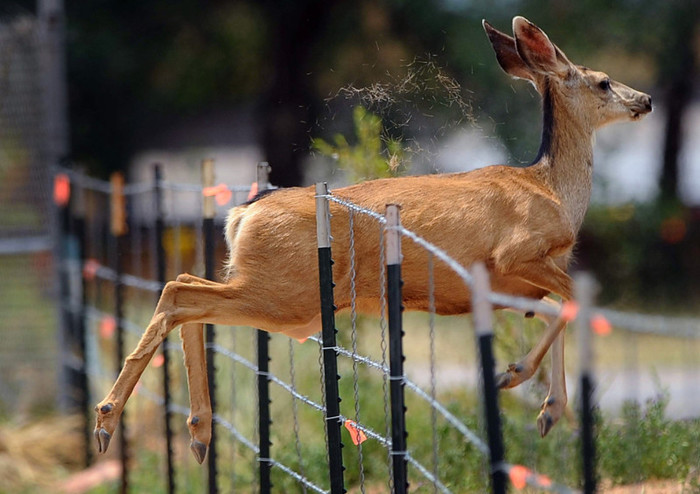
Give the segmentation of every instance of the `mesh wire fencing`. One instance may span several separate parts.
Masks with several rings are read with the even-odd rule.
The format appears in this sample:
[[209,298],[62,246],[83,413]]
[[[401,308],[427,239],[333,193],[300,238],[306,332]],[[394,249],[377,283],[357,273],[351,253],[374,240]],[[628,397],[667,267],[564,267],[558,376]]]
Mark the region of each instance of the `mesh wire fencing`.
[[35,410],[53,406],[58,382],[55,370],[59,361],[55,328],[56,320],[52,244],[52,212],[50,198],[50,172],[46,162],[45,133],[42,106],[42,87],[38,23],[34,16],[8,6],[0,7],[0,276],[5,281],[0,288],[0,308],[3,343],[0,347],[0,414],[24,414]]
[[[209,479],[210,490],[259,489],[266,481],[257,475],[267,465],[273,488],[302,492],[329,492],[328,474],[327,399],[324,386],[323,337],[313,336],[303,343],[275,334],[269,341],[269,359],[264,368],[259,360],[260,337],[250,329],[217,327],[215,340],[207,345],[213,351],[217,394],[216,424],[217,440],[215,479]],[[474,335],[464,319],[443,319],[430,310],[427,315],[408,314],[403,317],[406,333],[406,374],[399,379],[406,392],[407,466],[410,489],[429,492],[459,492],[485,490],[489,484],[490,469],[481,400],[472,390],[478,381]],[[122,331],[127,352],[134,347],[150,318],[162,285],[156,274],[154,215],[155,183],[126,186],[130,230],[119,246],[108,229],[110,184],[68,172],[74,191],[82,190],[84,250],[82,268],[85,302],[82,316],[86,322],[86,368],[90,384],[90,404],[101,398],[117,374],[116,332]],[[338,340],[333,350],[338,359],[340,408],[345,486],[356,492],[384,492],[395,487],[390,411],[391,371],[389,367],[386,295],[386,252],[380,247],[379,318],[361,316],[356,303],[356,277],[366,261],[355,253],[355,234],[372,230],[383,247],[386,220],[382,214],[361,207],[331,193],[322,197],[348,212],[351,305],[348,312],[337,316]],[[188,434],[183,421],[189,414],[185,370],[178,362],[181,350],[173,334],[163,346],[175,357],[167,370],[172,396],[165,396],[163,385],[163,359],[156,356],[140,381],[122,422],[128,431],[129,455],[137,456],[150,446],[155,449],[159,465],[178,487],[205,484],[205,469],[191,469],[193,462],[187,455]],[[554,461],[538,457],[541,442],[533,429],[513,437],[514,427],[505,414],[505,441],[526,441],[531,454],[511,458],[496,465],[517,486],[531,485],[543,491],[570,492],[574,491],[554,480],[577,468],[578,457],[571,445],[576,443],[578,430],[560,426],[547,441],[562,450]],[[185,199],[202,202],[203,186],[161,183],[165,227],[162,240],[167,258],[167,280],[182,272],[204,273],[203,221],[168,216],[169,206]],[[662,338],[685,339],[687,348],[696,348],[698,320],[690,318],[666,318],[599,309],[591,309],[618,328],[627,328],[628,334],[652,332]],[[425,249],[429,273],[425,290],[432,297],[436,265],[445,264],[467,285],[474,283],[471,274],[441,250],[413,232],[400,227],[402,238]],[[489,293],[491,303],[558,315],[558,310],[537,301]],[[173,414],[173,452],[165,452],[161,430],[164,410]],[[271,426],[260,421],[260,382],[269,385]],[[498,319],[527,351],[527,330],[510,319]],[[235,204],[247,200],[249,187],[218,189],[224,199],[231,192]],[[115,282],[124,288],[123,317],[115,321]],[[543,385],[536,380],[521,396],[524,402],[541,392]],[[226,252],[222,241],[213,249],[220,260]],[[269,454],[261,456],[261,444],[272,442]],[[634,394],[634,383],[623,376],[628,393]],[[115,257],[122,256],[122,273],[115,271]],[[225,209],[219,206],[215,222],[221,225]]]

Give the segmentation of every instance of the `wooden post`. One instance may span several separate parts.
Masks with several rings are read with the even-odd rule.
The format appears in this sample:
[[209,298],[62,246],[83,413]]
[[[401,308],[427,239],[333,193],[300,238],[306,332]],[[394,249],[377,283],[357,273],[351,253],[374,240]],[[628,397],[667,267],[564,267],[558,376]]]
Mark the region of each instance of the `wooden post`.
[[[117,342],[116,341],[117,376],[121,371],[125,357],[124,352],[124,307],[124,298],[122,278],[123,272],[123,265],[122,258],[125,236],[127,232],[126,213],[126,205],[124,193],[124,178],[121,173],[116,172],[111,175],[110,182],[111,186],[110,205],[110,230],[115,247],[112,262],[116,277],[114,289],[116,330]],[[122,494],[128,493],[128,460],[127,421],[123,411],[119,430],[120,460],[122,469],[120,490]]]

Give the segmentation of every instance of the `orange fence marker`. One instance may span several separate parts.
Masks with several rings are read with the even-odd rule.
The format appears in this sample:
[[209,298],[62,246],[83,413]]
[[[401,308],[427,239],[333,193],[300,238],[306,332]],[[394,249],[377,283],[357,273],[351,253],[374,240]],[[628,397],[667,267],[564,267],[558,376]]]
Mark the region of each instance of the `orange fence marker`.
[[216,201],[219,206],[223,206],[231,200],[232,196],[232,192],[223,182],[215,186],[206,187],[201,191],[205,197],[210,197],[214,196]]
[[60,207],[63,207],[67,205],[70,199],[71,190],[70,185],[70,179],[68,175],[64,173],[58,173],[54,178],[54,185],[53,196],[55,204]]
[[562,306],[560,315],[565,321],[569,322],[574,320],[577,316],[579,309],[578,304],[574,301],[566,301]]
[[521,465],[513,465],[510,469],[508,473],[511,482],[516,489],[520,490],[526,487],[527,483],[527,479],[532,473],[529,469]]
[[345,427],[349,432],[354,445],[358,445],[367,440],[367,438],[363,431],[358,428],[356,423],[351,420],[346,420]]
[[114,334],[117,326],[115,317],[110,316],[105,316],[100,320],[99,327],[99,332],[101,337],[105,339],[110,339]]
[[551,479],[545,475],[539,474],[538,473],[535,477],[537,485],[543,487],[547,488],[552,487],[553,483]]
[[257,182],[253,182],[249,193],[247,198],[248,202],[257,196],[259,187]]
[[591,319],[591,326],[593,330],[597,335],[602,336],[606,336],[610,334],[612,330],[612,326],[608,320],[604,316],[600,314],[594,314]]
[[163,366],[165,359],[164,355],[162,353],[158,353],[158,354],[154,356],[151,362],[151,366],[155,368],[158,368]]
[[92,259],[86,259],[83,265],[83,276],[86,280],[90,281],[95,278],[96,274],[100,267],[99,261]]

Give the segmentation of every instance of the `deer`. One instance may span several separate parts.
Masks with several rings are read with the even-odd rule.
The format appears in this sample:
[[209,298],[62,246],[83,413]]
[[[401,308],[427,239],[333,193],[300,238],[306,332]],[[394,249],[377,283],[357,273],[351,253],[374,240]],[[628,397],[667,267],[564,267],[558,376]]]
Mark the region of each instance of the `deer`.
[[[482,24],[501,68],[510,76],[530,82],[542,97],[542,134],[538,155],[528,167],[493,165],[466,172],[377,179],[333,190],[332,195],[377,212],[390,203],[401,206],[402,225],[439,247],[465,267],[481,261],[487,266],[493,291],[540,300],[557,308],[573,298],[571,277],[567,273],[576,239],[591,198],[594,132],[599,128],[615,121],[635,121],[652,111],[651,97],[615,81],[603,73],[572,63],[541,29],[520,15],[512,20],[513,37],[499,31],[484,20]],[[173,329],[180,326],[191,408],[187,421],[193,454],[199,463],[204,460],[211,437],[212,417],[207,381],[203,331],[203,323],[253,327],[299,339],[318,333],[321,327],[317,256],[314,187],[279,188],[231,209],[224,228],[228,251],[224,282],[215,282],[184,273],[165,285],[153,315],[135,350],[126,358],[118,378],[105,398],[97,405],[95,435],[99,452],[105,453],[129,396],[160,344]],[[540,313],[526,313],[544,321],[546,327],[538,343],[522,358],[496,377],[499,388],[512,388],[530,379],[551,347],[552,366],[549,390],[537,418],[537,429],[543,438],[563,415],[567,402],[564,366],[564,317]],[[352,219],[356,257],[356,307],[359,312],[378,313],[380,301],[380,245],[377,222],[360,214]],[[350,307],[349,210],[331,200],[336,310]],[[403,304],[406,310],[429,311],[427,253],[408,240],[402,244]],[[434,263],[434,310],[444,316],[471,313],[471,293],[461,279],[442,263]]]

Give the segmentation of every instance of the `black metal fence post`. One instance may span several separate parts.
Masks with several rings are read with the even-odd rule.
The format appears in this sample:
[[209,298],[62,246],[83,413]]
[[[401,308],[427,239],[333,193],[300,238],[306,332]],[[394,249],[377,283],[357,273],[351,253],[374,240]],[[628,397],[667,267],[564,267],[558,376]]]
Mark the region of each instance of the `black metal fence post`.
[[[269,372],[269,347],[270,335],[265,331],[258,329],[257,334],[258,358],[258,402],[259,412],[258,416],[259,444],[259,470],[260,494],[269,494],[272,487],[270,473],[271,468],[270,457],[270,426],[271,422],[270,415]],[[257,166],[257,184],[259,193],[269,188],[269,178],[270,167],[267,162],[260,162]]]
[[270,463],[270,405],[271,401],[269,397],[269,334],[261,330],[257,330],[258,364],[258,394],[259,416],[259,456],[258,460],[259,466],[260,494],[268,494],[271,492]]
[[[167,336],[161,347],[163,358],[163,373],[164,413],[166,448],[167,485],[169,494],[173,494],[176,488],[175,484],[173,458],[173,442],[172,419],[169,363],[170,359]],[[163,206],[162,169],[160,164],[155,164],[154,169],[154,196],[156,216],[155,220],[156,272],[157,281],[164,287],[166,276],[166,257],[164,245],[164,237],[165,227]],[[158,295],[162,295],[162,288]]]
[[[111,175],[111,188],[110,229],[113,242],[113,256],[112,263],[116,278],[114,288],[116,332],[116,345],[117,375],[121,371],[125,357],[124,352],[124,286],[122,281],[123,269],[123,255],[127,230],[125,197],[124,192],[124,179],[121,173],[116,172]],[[124,494],[128,492],[128,458],[127,421],[123,411],[119,429],[120,461],[122,469],[121,476],[120,492]]]
[[593,304],[593,298],[595,282],[589,274],[581,273],[575,277],[575,295],[579,305],[578,323],[577,324],[579,351],[579,363],[581,432],[583,490],[584,494],[594,494],[597,489],[594,429],[595,427],[593,391],[594,387],[593,368],[594,357],[591,339],[591,308]]
[[84,291],[82,275],[82,259],[84,251],[84,208],[82,204],[82,195],[72,183],[67,173],[55,173],[54,178],[54,190],[53,196],[57,221],[55,251],[57,279],[59,287],[61,369],[60,374],[61,388],[65,390],[60,398],[61,408],[73,412],[79,410],[84,419],[85,467],[92,463],[92,417],[89,406],[89,394],[87,373],[84,310]]
[[84,435],[86,455],[85,459],[86,467],[93,463],[93,425],[92,408],[90,404],[90,392],[87,365],[87,341],[86,310],[87,298],[82,270],[87,244],[85,226],[85,190],[77,187],[72,198],[73,213],[72,217],[73,231],[77,241],[78,249],[76,260],[77,264],[74,285],[79,292],[75,296],[76,308],[74,314],[74,323],[77,334],[78,351],[81,366],[78,379],[80,391],[80,406],[84,419]]
[[402,292],[401,265],[402,260],[399,206],[391,204],[386,206],[386,236],[387,280],[387,301],[389,340],[391,414],[392,443],[391,452],[393,467],[394,492],[400,494],[408,492],[407,459],[407,450],[406,443],[407,435],[405,419],[404,380],[403,363],[405,359],[403,352],[402,305]]
[[483,263],[476,263],[470,268],[474,279],[474,285],[472,289],[472,304],[475,332],[477,337],[481,363],[484,405],[490,454],[491,477],[493,494],[502,494],[507,492],[507,479],[501,465],[504,459],[504,450],[499,407],[498,402],[498,390],[495,384],[495,362],[492,347],[493,334],[492,321],[492,307],[487,295],[490,290],[490,285],[488,271]]
[[[213,196],[203,196],[203,224],[204,246],[205,279],[214,280],[215,276],[215,244],[214,227],[215,205]],[[205,335],[207,374],[212,416],[216,415],[216,386],[214,358],[215,329],[213,324],[205,324]],[[213,421],[207,461],[208,465],[208,493],[213,494],[218,493],[217,472],[217,438],[215,421]],[[202,161],[202,177],[203,187],[212,187],[214,183],[214,160],[208,159]]]
[[322,350],[325,380],[326,408],[326,424],[328,443],[331,494],[341,494],[345,492],[343,471],[340,408],[340,402],[338,384],[337,350],[335,320],[335,309],[333,292],[331,243],[330,226],[330,210],[328,200],[325,196],[329,193],[326,183],[316,183],[316,212],[317,234],[322,330]]

